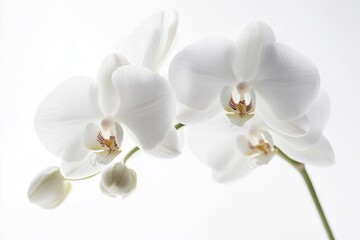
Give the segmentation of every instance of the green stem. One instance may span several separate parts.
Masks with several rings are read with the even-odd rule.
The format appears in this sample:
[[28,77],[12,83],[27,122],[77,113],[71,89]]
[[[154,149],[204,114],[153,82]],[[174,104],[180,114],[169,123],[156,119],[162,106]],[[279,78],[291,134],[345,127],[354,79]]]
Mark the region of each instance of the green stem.
[[[123,159],[123,164],[125,164],[129,158],[139,150],[140,150],[139,147],[135,146],[137,147],[135,147],[127,153]],[[177,130],[185,126],[185,125],[181,123],[178,123],[174,126],[176,130]]]
[[130,151],[127,153],[123,159],[123,164],[125,164],[128,159],[139,150],[140,150],[139,147],[135,146],[137,147],[135,147]]
[[276,147],[277,150],[279,155],[296,169],[301,175],[306,184],[307,187],[309,191],[318,213],[321,219],[323,225],[330,240],[334,240],[335,239],[330,226],[327,220],[324,212],[311,180],[310,177],[307,172],[304,164],[295,161],[289,157],[283,152],[278,148]]

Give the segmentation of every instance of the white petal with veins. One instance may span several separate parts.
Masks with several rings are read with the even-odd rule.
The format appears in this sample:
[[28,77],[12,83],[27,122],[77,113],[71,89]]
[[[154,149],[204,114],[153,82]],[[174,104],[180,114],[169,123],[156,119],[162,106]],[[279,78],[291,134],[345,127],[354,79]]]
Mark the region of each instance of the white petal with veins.
[[199,41],[188,46],[177,54],[172,60],[169,71],[169,79],[173,86],[176,96],[180,102],[193,109],[200,110],[206,110],[214,101],[219,99],[220,93],[224,87],[228,85],[232,86],[236,84],[237,81],[232,69],[232,64],[235,54],[235,45],[233,41],[223,37],[211,37]]
[[116,120],[123,126],[130,130],[130,134],[133,134],[134,139],[142,150],[151,150],[163,140],[172,124],[176,111],[176,102],[169,82],[145,67],[128,65],[120,68],[113,74],[113,83],[118,92],[120,101],[119,109],[115,115]]
[[92,79],[85,77],[74,77],[65,81],[51,92],[40,104],[35,115],[35,127],[39,136],[40,140],[46,148],[50,152],[66,161],[74,162],[81,161],[88,151],[84,145],[82,140],[84,128],[88,122],[95,121],[101,118],[102,114],[98,105],[98,87]]
[[99,105],[101,109],[105,115],[111,115],[117,110],[119,102],[116,91],[112,83],[112,75],[115,70],[120,67],[129,64],[127,60],[123,56],[119,54],[114,53],[107,56],[103,61],[100,66],[98,70],[97,77],[99,88]]
[[157,72],[172,46],[175,39],[178,26],[178,16],[177,12],[168,12],[162,11],[157,13],[145,20],[129,38],[128,40],[117,49],[120,53],[127,57],[131,64],[138,65],[142,65],[156,72]]
[[270,43],[274,43],[276,40],[273,32],[271,28],[265,22],[256,21],[249,24],[242,30],[236,41],[237,48],[235,61],[233,67],[235,72],[239,79],[244,80],[250,80],[256,72],[258,65],[259,61],[259,57],[263,46]]
[[305,114],[317,96],[319,89],[320,79],[318,71],[315,65],[305,56],[285,45],[277,43],[264,46],[260,57],[260,61],[257,73],[252,81],[252,85],[255,91],[260,95],[275,117],[280,120],[289,120],[299,118]]

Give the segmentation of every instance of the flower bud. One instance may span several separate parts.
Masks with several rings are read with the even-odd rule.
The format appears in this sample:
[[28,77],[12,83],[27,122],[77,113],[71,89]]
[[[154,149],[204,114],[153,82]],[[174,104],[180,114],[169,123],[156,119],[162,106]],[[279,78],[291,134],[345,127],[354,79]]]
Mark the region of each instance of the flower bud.
[[121,196],[125,197],[131,193],[136,187],[137,181],[137,177],[135,171],[126,167],[126,166],[119,162],[107,168],[103,171],[100,183],[100,187],[103,193],[111,197],[116,197]]
[[31,202],[43,208],[54,208],[61,204],[68,194],[71,188],[71,183],[63,178],[58,167],[50,167],[45,169],[38,174],[33,180],[30,185],[28,191],[28,197]]

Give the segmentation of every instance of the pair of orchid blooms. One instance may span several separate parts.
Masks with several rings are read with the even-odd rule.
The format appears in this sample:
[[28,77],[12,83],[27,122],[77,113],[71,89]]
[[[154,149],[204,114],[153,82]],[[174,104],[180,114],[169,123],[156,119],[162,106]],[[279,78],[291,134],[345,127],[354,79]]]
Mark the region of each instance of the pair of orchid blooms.
[[[126,196],[136,187],[136,172],[124,165],[131,153],[139,149],[153,156],[161,158],[172,158],[181,154],[183,139],[176,128],[187,126],[187,139],[196,157],[211,168],[215,179],[221,182],[229,182],[241,178],[259,165],[267,164],[279,151],[300,163],[324,166],[334,163],[333,149],[322,133],[328,119],[330,110],[328,97],[320,88],[320,78],[316,66],[305,56],[286,45],[277,42],[271,28],[263,22],[253,22],[244,27],[236,41],[220,36],[206,38],[186,47],[172,58],[167,78],[160,75],[159,71],[174,42],[178,25],[178,14],[168,12],[159,12],[146,20],[117,51],[107,56],[100,65],[96,79],[85,77],[74,77],[65,81],[48,95],[39,106],[35,116],[35,126],[40,139],[47,150],[61,159],[61,166],[46,169],[33,180],[28,193],[31,201],[46,208],[56,207],[63,201],[70,189],[69,181],[86,178],[102,172],[100,187],[108,196]],[[129,137],[138,147],[125,157],[125,161],[113,164],[115,159],[122,151],[122,143]]]

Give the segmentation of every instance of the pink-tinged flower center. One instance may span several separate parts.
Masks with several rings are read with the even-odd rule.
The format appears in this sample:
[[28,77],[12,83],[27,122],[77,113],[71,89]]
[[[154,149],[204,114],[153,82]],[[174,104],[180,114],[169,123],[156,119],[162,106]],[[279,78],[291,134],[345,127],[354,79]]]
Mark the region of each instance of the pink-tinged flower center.
[[251,99],[250,101],[247,105],[245,98],[240,98],[240,100],[236,103],[233,98],[233,96],[231,96],[229,102],[229,106],[234,112],[234,113],[239,115],[240,117],[244,117],[244,116],[249,114],[253,114],[254,111]]
[[247,82],[241,82],[236,85],[230,93],[230,88],[224,88],[221,99],[222,99],[222,103],[224,108],[227,112],[226,114],[230,121],[233,125],[242,126],[250,119],[254,116],[255,112],[255,96]]

